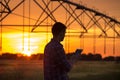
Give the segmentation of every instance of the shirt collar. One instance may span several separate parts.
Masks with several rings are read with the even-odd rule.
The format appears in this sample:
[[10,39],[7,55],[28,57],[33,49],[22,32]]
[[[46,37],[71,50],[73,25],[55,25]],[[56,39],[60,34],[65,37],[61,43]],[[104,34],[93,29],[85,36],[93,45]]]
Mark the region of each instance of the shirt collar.
[[53,42],[60,43],[60,42],[53,38],[50,40]]
[[61,44],[59,45],[63,46],[60,42],[53,38],[52,37],[51,42],[57,43],[55,44]]

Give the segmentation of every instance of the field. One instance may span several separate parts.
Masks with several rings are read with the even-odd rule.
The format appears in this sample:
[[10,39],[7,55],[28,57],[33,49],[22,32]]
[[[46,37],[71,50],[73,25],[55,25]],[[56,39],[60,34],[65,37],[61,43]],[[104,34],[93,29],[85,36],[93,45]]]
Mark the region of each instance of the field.
[[[104,62],[100,61],[102,62],[96,61],[79,61],[79,62],[75,64],[73,68],[69,74],[70,80],[120,80],[120,63],[110,62]],[[43,80],[43,65],[42,61],[38,60],[28,61],[30,60],[26,61],[18,60],[19,61],[11,60],[0,60],[0,80]]]

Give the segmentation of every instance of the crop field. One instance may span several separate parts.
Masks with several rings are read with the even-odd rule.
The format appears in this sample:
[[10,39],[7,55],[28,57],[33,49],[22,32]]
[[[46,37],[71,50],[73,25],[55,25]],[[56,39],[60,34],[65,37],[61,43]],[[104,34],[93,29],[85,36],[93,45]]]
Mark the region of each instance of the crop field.
[[[71,71],[68,75],[69,75],[70,80],[120,80],[120,63],[111,62],[95,61],[80,61],[76,63]],[[14,60],[0,60],[0,80],[43,80],[43,62],[39,60],[16,60],[18,61]]]

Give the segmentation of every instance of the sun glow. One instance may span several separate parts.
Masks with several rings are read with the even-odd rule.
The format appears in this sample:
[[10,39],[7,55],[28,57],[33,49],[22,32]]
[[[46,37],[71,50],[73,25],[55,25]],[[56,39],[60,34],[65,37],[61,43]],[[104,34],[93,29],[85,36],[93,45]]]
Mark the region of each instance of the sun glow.
[[31,56],[32,54],[32,52],[28,50],[25,50],[22,52],[24,56]]
[[24,46],[23,49],[22,54],[25,56],[31,56],[32,55],[31,46]]

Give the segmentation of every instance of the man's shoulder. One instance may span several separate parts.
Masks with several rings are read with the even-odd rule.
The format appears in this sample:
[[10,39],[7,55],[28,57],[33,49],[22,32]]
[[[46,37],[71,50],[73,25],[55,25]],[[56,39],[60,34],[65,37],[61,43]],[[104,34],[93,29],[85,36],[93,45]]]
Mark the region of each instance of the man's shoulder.
[[50,41],[45,47],[47,49],[51,49],[55,47],[55,44],[54,43]]
[[55,47],[62,47],[62,45],[60,43],[52,41],[51,41],[45,46],[48,47],[52,47],[50,48]]

